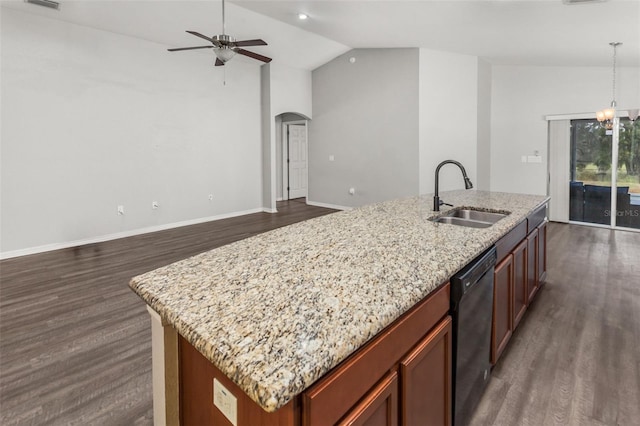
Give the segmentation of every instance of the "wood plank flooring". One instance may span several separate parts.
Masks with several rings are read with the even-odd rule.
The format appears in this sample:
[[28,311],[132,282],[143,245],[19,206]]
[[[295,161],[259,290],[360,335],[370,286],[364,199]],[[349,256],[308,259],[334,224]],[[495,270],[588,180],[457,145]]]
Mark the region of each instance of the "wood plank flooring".
[[[144,304],[126,285],[132,276],[198,253],[270,229],[331,212],[294,201],[280,204],[278,214],[261,213],[71,249],[0,261],[0,425],[151,425],[152,417],[150,326]],[[547,282],[528,311],[495,370],[472,425],[636,425],[640,415],[640,234],[571,225],[550,224],[548,276]]]
[[151,338],[150,321],[143,301],[128,288],[130,277],[222,245],[282,226],[330,213],[335,210],[309,206],[299,200],[278,203],[278,214],[259,213],[69,249],[0,261],[0,424],[4,425],[152,425]]

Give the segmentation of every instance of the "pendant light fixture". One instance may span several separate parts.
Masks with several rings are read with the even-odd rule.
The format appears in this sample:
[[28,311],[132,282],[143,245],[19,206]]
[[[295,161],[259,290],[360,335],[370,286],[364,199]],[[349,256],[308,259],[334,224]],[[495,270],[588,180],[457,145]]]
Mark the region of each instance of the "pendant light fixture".
[[614,123],[614,118],[616,114],[616,103],[615,99],[616,91],[616,67],[617,51],[617,47],[623,43],[619,42],[612,42],[608,43],[613,47],[613,80],[612,99],[610,107],[600,111],[596,112],[596,117],[603,127],[604,127],[608,130],[612,130]]

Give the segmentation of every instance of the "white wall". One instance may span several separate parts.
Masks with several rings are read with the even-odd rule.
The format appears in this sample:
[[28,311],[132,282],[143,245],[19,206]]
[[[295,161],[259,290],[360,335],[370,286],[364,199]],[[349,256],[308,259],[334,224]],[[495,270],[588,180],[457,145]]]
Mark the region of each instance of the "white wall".
[[272,142],[274,137],[274,127],[273,116],[271,112],[271,69],[269,63],[261,66],[261,150],[262,202],[263,209],[268,212],[275,212],[276,208],[275,204],[272,200],[273,196],[273,185],[274,185],[271,166],[275,152]]
[[278,155],[281,155],[280,127],[282,121],[276,117],[285,113],[296,113],[308,118],[312,117],[312,94],[311,71],[293,68],[282,64],[272,62],[263,66],[262,74],[263,86],[262,106],[263,110],[263,120],[267,119],[268,123],[263,121],[263,143],[262,147],[263,153],[263,208],[269,212],[276,212],[276,199],[282,196],[282,191],[278,186],[282,179]]
[[[255,210],[261,207],[260,108],[260,75],[258,65],[241,61],[230,62],[226,75],[226,86],[222,85],[222,69],[213,67],[213,56],[191,52],[167,53],[166,46],[3,8],[1,27],[2,48],[1,219],[1,250],[3,254],[24,249],[59,244],[215,216]],[[115,207],[120,204],[125,205],[125,216],[117,216]],[[160,202],[160,210],[151,210],[152,200]],[[214,194],[213,203],[208,200],[208,194]]]
[[[309,123],[309,201],[315,203],[352,207],[418,193],[418,49],[354,49],[313,71],[313,119]],[[355,195],[348,194],[351,187],[355,188]],[[356,58],[354,63],[349,62],[351,57]],[[334,161],[329,160],[330,155],[334,157]]]
[[272,112],[274,116],[289,112],[297,113],[309,118],[312,118],[312,71],[288,67],[282,64],[273,62],[269,64],[271,71],[271,100]]
[[477,159],[476,163],[477,171],[477,181],[473,183],[477,189],[484,190],[490,190],[491,168],[491,94],[492,69],[491,64],[478,58],[478,99],[477,122]]
[[[491,190],[521,193],[547,194],[547,142],[548,128],[544,115],[592,112],[595,117],[595,111],[606,108],[611,101],[612,68],[504,66],[494,66],[492,71]],[[640,107],[640,68],[620,68],[618,74],[618,87],[617,102],[620,109]],[[521,163],[521,156],[534,154],[537,149],[542,157],[543,163]]]
[[[419,183],[420,193],[433,193],[435,184],[435,169],[442,160],[452,159],[462,163],[470,179],[476,185],[477,168],[478,62],[477,57],[436,51],[420,48],[419,61],[419,149],[420,170]],[[464,183],[460,170],[451,164],[441,168],[439,184],[439,190],[464,189]]]

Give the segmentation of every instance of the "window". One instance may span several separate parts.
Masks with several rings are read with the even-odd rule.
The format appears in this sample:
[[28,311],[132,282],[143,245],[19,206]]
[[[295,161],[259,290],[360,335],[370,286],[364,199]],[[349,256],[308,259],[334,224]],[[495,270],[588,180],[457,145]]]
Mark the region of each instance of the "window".
[[[615,148],[612,144],[614,139],[611,131],[607,131],[594,119],[571,120],[571,130],[570,143],[571,157],[570,174],[571,172],[569,218],[573,221],[610,225],[612,217],[615,213],[617,226],[640,229],[640,120],[633,122],[626,118],[620,118],[617,166],[615,174],[613,169]],[[616,188],[616,207],[612,210],[611,203],[612,193],[611,188]]]

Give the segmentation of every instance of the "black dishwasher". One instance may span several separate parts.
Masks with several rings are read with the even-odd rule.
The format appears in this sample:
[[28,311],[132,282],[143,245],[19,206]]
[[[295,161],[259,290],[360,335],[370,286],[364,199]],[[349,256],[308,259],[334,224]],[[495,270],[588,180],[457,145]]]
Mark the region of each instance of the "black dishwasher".
[[453,425],[464,426],[468,424],[488,382],[491,368],[490,360],[491,332],[493,304],[493,276],[496,259],[496,249],[492,247],[469,264],[451,279],[451,313],[453,321]]

